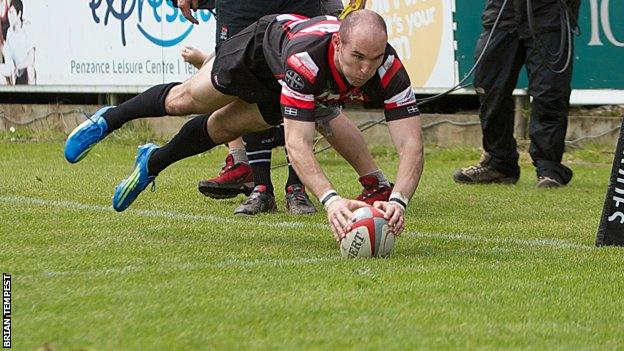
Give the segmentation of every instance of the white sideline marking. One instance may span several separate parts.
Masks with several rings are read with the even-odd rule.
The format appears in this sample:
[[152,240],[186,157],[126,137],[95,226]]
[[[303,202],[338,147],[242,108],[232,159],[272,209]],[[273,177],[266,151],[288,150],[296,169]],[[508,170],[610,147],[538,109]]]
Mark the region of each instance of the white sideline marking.
[[[338,256],[289,259],[267,259],[263,260],[259,259],[253,260],[228,259],[224,261],[215,263],[194,263],[172,264],[166,264],[167,268],[177,271],[188,271],[212,268],[252,268],[262,266],[278,266],[278,267],[291,265],[298,266],[302,265],[338,261],[343,257]],[[149,270],[156,270],[159,268],[153,265],[145,266],[128,265],[118,268],[111,268],[95,270],[75,271],[45,271],[40,274],[22,275],[19,277],[37,278],[41,276],[48,277],[78,276],[98,277],[96,276],[118,275],[141,272]]]
[[558,239],[525,239],[503,238],[490,238],[479,236],[474,236],[462,234],[448,233],[430,233],[408,232],[402,235],[420,238],[426,238],[450,240],[457,241],[468,241],[482,243],[502,244],[516,246],[542,247],[546,247],[558,249],[593,249],[593,246],[577,244]]
[[[577,244],[557,239],[532,239],[492,238],[454,233],[437,233],[405,232],[403,236],[470,242],[530,247],[541,247],[557,249],[593,249],[593,246]],[[330,229],[325,224],[290,221],[286,222],[270,221],[260,221],[256,218],[252,221],[245,219],[227,218],[209,215],[201,215],[187,214],[169,211],[147,210],[129,210],[126,214],[142,217],[161,218],[192,221],[203,221],[243,225],[250,225],[272,227],[301,228],[308,228],[312,227],[326,230]],[[280,259],[255,260],[249,261],[234,259],[211,265],[185,264],[174,266],[179,269],[194,269],[205,268],[214,266],[219,267],[252,267],[266,265],[314,264],[339,259],[339,257],[324,257],[320,258]],[[83,204],[77,202],[61,200],[48,200],[37,198],[0,196],[0,202],[21,205],[51,206],[75,210],[84,210],[106,212],[115,212],[112,208],[107,206]],[[44,273],[51,276],[60,276],[74,274],[91,274],[95,275],[122,274],[148,269],[145,267],[127,266],[125,267],[83,272],[50,272]]]
[[[406,232],[402,236],[447,240],[530,247],[541,247],[557,249],[592,249],[594,246],[576,244],[557,239],[531,239],[491,238],[453,233],[436,233]],[[337,261],[342,259],[337,253],[336,256],[289,259],[272,258],[251,260],[231,259],[215,263],[197,263],[167,264],[167,268],[184,271],[211,268],[225,268],[229,267],[242,268],[249,268],[263,266],[280,266],[314,264]],[[126,214],[142,217],[161,218],[194,221],[206,221],[233,224],[249,224],[259,226],[296,228],[307,227],[314,227],[327,230],[329,226],[322,224],[291,221],[287,222],[266,222],[255,220],[226,218],[208,215],[199,215],[187,214],[169,211],[145,210],[129,210]],[[48,200],[37,198],[0,196],[0,202],[19,205],[50,206],[74,210],[82,210],[106,212],[115,212],[110,206],[93,205],[63,200]],[[93,276],[119,275],[158,269],[154,266],[143,266],[129,265],[123,267],[81,271],[46,271],[39,274],[26,275],[22,278],[38,278],[42,276],[52,277],[73,276],[80,275]]]
[[[314,227],[322,229],[329,229],[330,226],[316,223],[307,223],[291,221],[286,222],[274,221],[261,221],[254,217],[252,221],[245,217],[240,219],[223,217],[211,215],[206,215],[188,214],[171,211],[153,210],[128,210],[123,212],[125,213],[142,217],[161,218],[178,220],[199,221],[207,221],[215,223],[262,226],[273,227],[300,228],[304,228]],[[0,201],[12,204],[27,205],[50,206],[75,210],[84,210],[116,213],[111,206],[94,205],[62,200],[47,200],[38,198],[22,197],[18,196],[14,197],[0,196]]]
[[[263,226],[272,227],[301,228],[308,228],[312,227],[325,230],[329,230],[328,225],[316,223],[307,223],[292,221],[285,222],[273,221],[259,221],[256,217],[252,222],[244,217],[240,219],[234,218],[228,218],[210,215],[203,215],[187,214],[171,211],[149,210],[127,210],[124,213],[141,217],[164,218],[169,219],[195,221],[205,221],[230,224]],[[524,239],[502,238],[491,238],[455,233],[439,233],[405,232],[403,235],[419,238],[428,238],[461,241],[468,241],[486,243],[527,246],[532,247],[550,247],[558,249],[593,249],[593,246],[577,244],[558,239]],[[76,210],[83,210],[107,212],[115,212],[112,208],[108,206],[84,204],[72,201],[58,200],[47,200],[39,198],[0,196],[0,201],[13,204],[27,205],[51,206]]]

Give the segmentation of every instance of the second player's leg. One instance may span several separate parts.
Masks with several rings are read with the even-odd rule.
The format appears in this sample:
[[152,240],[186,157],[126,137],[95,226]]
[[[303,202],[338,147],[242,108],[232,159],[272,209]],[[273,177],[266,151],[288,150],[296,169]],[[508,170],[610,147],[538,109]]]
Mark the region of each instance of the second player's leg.
[[118,211],[123,211],[131,205],[143,190],[154,181],[157,175],[173,163],[183,159],[209,150],[220,144],[234,139],[254,128],[262,129],[268,127],[254,106],[239,100],[237,100],[222,110],[225,115],[237,117],[229,119],[222,118],[218,113],[211,116],[205,115],[200,115],[189,120],[167,144],[160,148],[153,144],[140,146],[132,173],[117,186],[113,197],[113,207]]
[[358,173],[360,182],[364,188],[362,192],[357,199],[371,204],[376,201],[387,201],[392,191],[391,185],[385,176],[383,172],[379,169],[367,147],[362,134],[354,123],[341,112],[338,116],[328,121],[330,134],[324,128],[320,128],[321,133],[329,143],[354,169]]

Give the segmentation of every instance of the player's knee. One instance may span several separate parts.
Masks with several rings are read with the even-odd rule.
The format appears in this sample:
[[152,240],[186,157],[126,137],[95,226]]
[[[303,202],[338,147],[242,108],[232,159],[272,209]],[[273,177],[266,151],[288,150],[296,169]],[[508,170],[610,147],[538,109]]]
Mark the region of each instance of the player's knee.
[[235,139],[240,136],[236,132],[235,128],[230,124],[232,123],[227,123],[227,116],[219,110],[211,114],[210,118],[208,119],[207,126],[211,136],[215,141],[224,142],[228,142]]
[[192,107],[190,96],[187,85],[184,83],[173,87],[167,94],[165,98],[165,109],[168,114],[176,116],[187,115],[195,112]]

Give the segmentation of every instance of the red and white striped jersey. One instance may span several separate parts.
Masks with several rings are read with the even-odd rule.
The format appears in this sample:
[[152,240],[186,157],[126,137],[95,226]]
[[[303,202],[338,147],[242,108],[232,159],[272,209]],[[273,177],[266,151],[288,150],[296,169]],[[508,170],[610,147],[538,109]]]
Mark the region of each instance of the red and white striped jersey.
[[341,104],[347,102],[383,101],[386,121],[395,120],[419,115],[416,99],[411,87],[409,76],[392,46],[387,44],[382,64],[375,75],[360,88],[351,86],[337,68],[334,62],[334,47],[330,37],[340,29],[340,21],[331,16],[322,16],[311,18],[288,14],[264,16],[261,21],[268,21],[263,40],[263,52],[269,67],[282,87],[280,101],[283,117],[304,121],[314,121],[314,108]]

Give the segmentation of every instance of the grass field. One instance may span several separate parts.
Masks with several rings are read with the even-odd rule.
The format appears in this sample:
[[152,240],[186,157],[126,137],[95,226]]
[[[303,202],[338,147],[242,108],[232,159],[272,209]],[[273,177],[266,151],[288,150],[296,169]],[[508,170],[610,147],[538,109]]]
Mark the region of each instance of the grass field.
[[[231,213],[241,198],[219,201],[204,198],[196,191],[196,180],[219,171],[224,154],[223,149],[185,160],[160,174],[156,192],[145,191],[128,211],[118,215],[109,207],[114,185],[129,172],[136,148],[125,142],[104,142],[78,165],[67,164],[62,157],[62,142],[18,143],[0,142],[0,269],[13,275],[13,345],[16,350],[50,349],[55,350],[333,349],[445,350],[492,349],[568,350],[581,349],[612,350],[624,348],[623,250],[592,247],[608,181],[612,155],[595,151],[576,151],[566,157],[576,174],[569,188],[536,190],[534,170],[523,154],[521,182],[514,186],[460,186],[451,182],[452,169],[476,162],[477,150],[429,150],[422,182],[409,208],[406,233],[399,238],[393,258],[373,260],[342,260],[321,214],[298,218],[284,213],[283,190],[285,168],[274,170],[279,213],[254,217],[235,217]],[[355,173],[332,152],[320,155],[322,165],[342,195],[355,196],[359,191]],[[390,149],[376,147],[373,154],[384,169],[392,176],[397,163]],[[283,162],[283,152],[274,152],[274,161]]]

